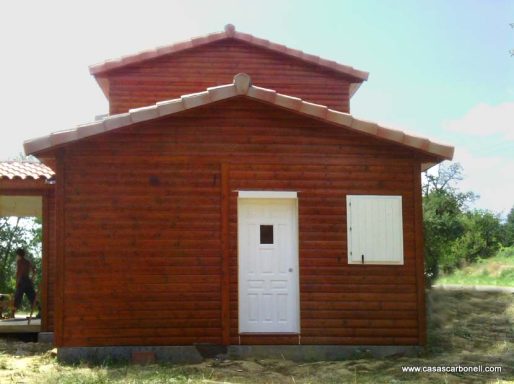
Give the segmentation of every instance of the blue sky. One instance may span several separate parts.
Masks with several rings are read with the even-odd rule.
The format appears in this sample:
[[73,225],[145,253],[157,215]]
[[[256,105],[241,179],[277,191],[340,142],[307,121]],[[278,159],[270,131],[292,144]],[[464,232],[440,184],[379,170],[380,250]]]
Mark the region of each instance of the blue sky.
[[237,29],[370,72],[370,78],[352,99],[352,113],[356,116],[456,145],[456,160],[463,164],[466,176],[461,188],[473,190],[481,195],[476,207],[506,212],[514,203],[514,57],[509,56],[509,49],[514,48],[514,29],[508,25],[514,22],[514,1],[491,0],[397,1],[362,0],[356,1],[288,1],[284,0],[236,1],[88,1],[83,3],[51,0],[43,2],[5,2],[0,7],[0,43],[3,51],[0,66],[0,110],[2,114],[2,138],[0,142],[0,159],[17,156],[23,140],[91,121],[95,115],[107,112],[107,102],[93,78],[88,73],[88,65],[111,58],[221,30],[228,23],[234,23]]

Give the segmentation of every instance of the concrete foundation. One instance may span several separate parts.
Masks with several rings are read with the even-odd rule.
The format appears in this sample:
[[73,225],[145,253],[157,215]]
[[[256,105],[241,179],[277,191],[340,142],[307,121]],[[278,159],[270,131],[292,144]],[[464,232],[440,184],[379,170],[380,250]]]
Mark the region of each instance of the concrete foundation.
[[[131,361],[134,353],[147,352],[155,354],[155,361],[160,362],[183,363],[197,363],[202,361],[206,358],[235,359],[260,358],[269,358],[286,359],[296,361],[315,361],[322,360],[329,361],[360,357],[417,356],[424,348],[417,346],[352,346],[330,345],[234,345],[226,347],[216,346],[199,345],[197,346],[122,346],[100,347],[64,347],[58,348],[58,357],[60,361],[71,363],[86,361],[100,363],[107,361]],[[206,349],[210,352],[205,353]]]
[[42,332],[38,333],[38,342],[43,343],[53,343],[54,337],[54,333],[52,332]]
[[203,361],[203,357],[194,346],[112,346],[108,347],[64,347],[58,348],[58,360],[69,363],[77,363],[83,361],[96,363],[125,361],[131,361],[134,352],[150,352],[155,354],[155,360],[159,362],[182,363],[197,363]]

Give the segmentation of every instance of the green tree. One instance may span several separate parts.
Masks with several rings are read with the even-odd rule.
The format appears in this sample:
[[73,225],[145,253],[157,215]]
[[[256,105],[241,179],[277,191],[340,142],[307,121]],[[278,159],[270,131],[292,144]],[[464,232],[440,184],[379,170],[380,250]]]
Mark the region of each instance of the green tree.
[[507,216],[507,219],[504,225],[503,230],[503,242],[505,246],[514,246],[514,205]]
[[464,228],[459,218],[461,213],[462,203],[451,193],[443,190],[430,192],[424,199],[423,207],[424,213],[425,253],[425,274],[429,283],[438,277],[441,265],[444,266],[448,264],[448,259],[451,252],[453,242],[461,236],[464,232]]
[[510,212],[506,222],[503,226],[499,216],[485,210],[473,210],[468,206],[478,197],[473,192],[460,192],[457,187],[459,181],[463,179],[461,166],[457,163],[444,163],[431,173],[425,175],[423,187],[423,199],[425,242],[425,272],[429,285],[442,272],[447,273],[468,263],[472,263],[495,255],[502,245],[508,245],[508,241],[514,242],[514,207]]
[[15,288],[15,275],[16,267],[15,250],[20,247],[25,248],[36,267],[38,272],[35,283],[38,284],[41,277],[41,243],[42,229],[40,220],[32,218],[6,217],[0,217],[0,292],[6,293],[13,292]]
[[425,270],[426,280],[428,284],[438,277],[441,268],[451,264],[453,243],[463,235],[465,228],[460,218],[463,212],[471,202],[478,198],[473,192],[458,192],[457,183],[463,179],[462,166],[458,163],[443,163],[430,173],[425,173],[423,188],[423,202],[425,245]]
[[498,216],[486,211],[476,210],[472,212],[467,212],[460,216],[460,220],[464,229],[462,236],[455,240],[451,247],[449,254],[451,258],[445,265],[447,273],[454,268],[460,267],[465,263],[470,263],[478,261],[480,259],[488,258],[495,255],[500,248],[502,237],[502,228],[500,220]]

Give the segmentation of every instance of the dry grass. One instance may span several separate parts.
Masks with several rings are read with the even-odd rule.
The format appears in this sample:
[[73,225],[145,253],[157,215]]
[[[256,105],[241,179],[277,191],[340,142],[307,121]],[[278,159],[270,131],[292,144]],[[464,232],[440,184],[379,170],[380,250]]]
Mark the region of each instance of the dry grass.
[[[75,366],[59,364],[49,347],[31,343],[0,341],[0,383],[208,383],[429,383],[493,383],[514,382],[514,295],[498,293],[448,291],[432,291],[428,298],[430,317],[429,347],[424,355],[415,358],[399,357],[376,359],[362,356],[343,361],[298,363],[286,360],[206,361],[200,364],[182,365],[152,365],[143,367],[127,365],[90,366],[86,364]],[[501,374],[478,374],[402,373],[401,365],[433,366],[434,365],[500,365],[504,368]]]

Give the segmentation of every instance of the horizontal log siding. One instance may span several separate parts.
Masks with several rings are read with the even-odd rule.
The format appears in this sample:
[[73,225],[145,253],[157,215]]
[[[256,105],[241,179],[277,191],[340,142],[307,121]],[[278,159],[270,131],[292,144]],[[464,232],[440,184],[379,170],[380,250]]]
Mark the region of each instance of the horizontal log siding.
[[150,105],[159,101],[176,98],[186,94],[202,91],[211,86],[231,83],[235,74],[243,72],[248,73],[252,78],[253,83],[261,87],[270,88],[282,93],[298,97],[345,112],[349,112],[349,92],[350,80],[342,75],[286,56],[278,53],[233,40],[223,41],[145,62],[139,65],[113,71],[106,75],[109,79],[110,114],[125,112],[131,108]]
[[[197,342],[219,343],[220,316],[220,261],[219,164],[205,164],[201,167],[167,161],[170,152],[155,152],[155,158],[142,161],[137,155],[129,158],[114,156],[107,160],[94,160],[94,149],[90,147],[93,151],[89,159],[72,155],[67,157],[65,221],[66,225],[66,262],[64,326],[64,343],[68,345],[149,344],[191,344]],[[131,147],[140,145],[135,141],[130,145],[114,140],[109,145],[131,153]]]
[[[65,220],[65,296],[63,345],[72,346],[103,345],[191,344],[197,342],[221,343],[221,163],[229,163],[230,343],[298,343],[298,337],[238,336],[237,270],[237,189],[297,190],[299,198],[301,312],[301,344],[417,344],[418,327],[414,245],[413,179],[412,164],[420,162],[410,150],[243,98],[238,98],[87,139],[66,147]],[[345,195],[358,193],[402,195],[405,256],[404,266],[367,266],[347,264]]]
[[[313,159],[309,165],[283,165],[278,168],[273,165],[232,164],[230,174],[231,190],[244,189],[282,189],[298,191],[299,219],[301,338],[301,344],[417,344],[418,333],[414,243],[412,176],[408,161],[382,158],[382,165],[366,165],[365,160],[358,164],[359,160],[346,165],[324,165],[322,158]],[[405,258],[405,266],[347,265],[346,223],[346,194],[402,194]],[[231,251],[232,278],[231,283],[231,343],[238,343],[237,241],[233,241]],[[232,198],[230,222],[230,233],[237,233],[236,194]],[[251,343],[259,343],[259,339],[252,339]],[[340,159],[343,164],[351,159]]]

